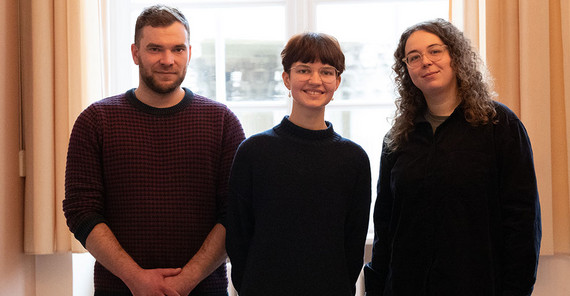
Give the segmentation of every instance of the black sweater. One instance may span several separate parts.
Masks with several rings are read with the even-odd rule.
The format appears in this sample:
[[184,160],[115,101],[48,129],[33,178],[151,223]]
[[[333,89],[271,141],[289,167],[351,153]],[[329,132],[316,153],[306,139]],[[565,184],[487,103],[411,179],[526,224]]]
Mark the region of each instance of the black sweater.
[[272,129],[253,136],[241,144],[235,158],[230,179],[230,190],[228,212],[226,224],[227,232],[226,248],[232,264],[232,280],[240,296],[263,295],[354,295],[356,281],[362,267],[364,246],[368,225],[371,189],[369,158],[361,147],[335,133],[331,124],[327,122],[328,129],[320,131],[307,130],[294,125],[285,117],[281,123]]

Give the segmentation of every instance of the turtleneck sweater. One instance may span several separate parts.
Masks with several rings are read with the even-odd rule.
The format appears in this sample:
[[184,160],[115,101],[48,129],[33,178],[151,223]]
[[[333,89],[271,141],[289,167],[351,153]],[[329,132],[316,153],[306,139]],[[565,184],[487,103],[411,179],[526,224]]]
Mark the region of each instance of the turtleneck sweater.
[[360,146],[336,133],[328,121],[326,130],[308,130],[295,125],[286,116],[280,124],[269,130],[249,138],[240,145],[233,163],[229,186],[228,209],[225,225],[227,229],[226,247],[232,266],[232,281],[241,296],[268,295],[354,295],[356,282],[362,266],[364,247],[369,218],[371,187],[369,158]]

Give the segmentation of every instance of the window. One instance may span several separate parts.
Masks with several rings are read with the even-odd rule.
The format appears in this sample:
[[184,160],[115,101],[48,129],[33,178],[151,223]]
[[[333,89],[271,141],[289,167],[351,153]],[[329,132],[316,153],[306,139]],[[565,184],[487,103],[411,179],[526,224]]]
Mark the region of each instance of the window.
[[[192,46],[192,55],[184,85],[194,92],[227,104],[238,116],[248,136],[268,129],[277,124],[290,110],[290,100],[281,78],[282,70],[280,52],[291,35],[305,31],[319,31],[335,36],[339,41],[346,57],[346,69],[342,76],[342,81],[333,101],[327,106],[326,119],[332,122],[337,132],[361,145],[368,153],[371,163],[374,200],[379,167],[382,138],[389,128],[394,111],[395,94],[392,75],[393,54],[401,33],[408,27],[418,22],[435,18],[449,19],[449,0],[217,0],[163,0],[162,3],[177,7],[184,13],[190,23],[190,42]],[[127,0],[115,1],[107,0],[108,38],[108,74],[106,78],[110,95],[120,93],[138,85],[138,69],[134,64],[130,55],[130,46],[133,40],[136,17],[144,7],[155,4],[155,0]]]
[[[290,102],[281,78],[282,71],[280,52],[290,36],[303,31],[315,31],[327,33],[337,37],[346,56],[346,69],[342,76],[342,82],[335,95],[335,100],[327,106],[326,119],[332,122],[337,132],[361,145],[368,153],[371,163],[373,184],[377,181],[382,140],[390,125],[394,112],[395,94],[392,75],[393,54],[401,33],[409,26],[421,21],[439,17],[448,19],[449,9],[449,0],[252,0],[248,1],[234,0],[199,1],[195,0],[164,0],[162,3],[180,8],[189,21],[192,53],[187,76],[183,84],[194,92],[227,104],[238,116],[248,136],[270,128],[279,122],[289,112]],[[110,38],[109,73],[110,94],[119,93],[138,85],[138,69],[133,63],[130,54],[130,45],[133,41],[135,19],[143,8],[155,4],[154,0],[125,0],[121,1],[109,1]]]
[[[335,95],[335,101],[329,105],[327,117],[344,136],[355,140],[353,134],[358,132],[367,138],[381,138],[389,126],[387,119],[393,112],[394,95],[391,74],[392,56],[400,34],[406,27],[419,21],[439,17],[448,18],[448,0],[386,0],[370,1],[276,0],[224,1],[168,0],[161,2],[180,8],[189,20],[192,55],[186,79],[182,85],[202,95],[225,103],[239,116],[248,135],[270,128],[288,113],[290,103],[281,79],[280,53],[289,36],[306,30],[325,32],[337,37],[345,53],[347,68],[343,74],[341,86]],[[108,76],[110,94],[119,93],[138,84],[138,70],[132,62],[129,49],[133,39],[136,17],[144,7],[154,4],[153,0],[108,1],[110,28],[109,56],[110,64]],[[348,118],[358,118],[360,124]],[[379,131],[370,134],[370,129]],[[374,120],[365,124],[363,120]]]

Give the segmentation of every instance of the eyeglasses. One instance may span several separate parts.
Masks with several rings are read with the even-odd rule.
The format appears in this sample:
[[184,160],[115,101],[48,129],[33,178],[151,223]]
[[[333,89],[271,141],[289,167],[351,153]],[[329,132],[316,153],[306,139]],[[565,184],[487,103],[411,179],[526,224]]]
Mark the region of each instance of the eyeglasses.
[[[335,81],[337,77],[339,71],[335,68],[331,66],[326,66],[318,69],[318,71],[320,78],[323,83],[331,83]],[[310,67],[306,65],[299,65],[295,67],[291,67],[291,69],[295,75],[298,81],[308,81],[313,75],[314,70]]]
[[446,45],[439,44],[435,44],[428,47],[424,55],[418,52],[414,52],[409,54],[401,60],[408,65],[409,68],[415,68],[421,66],[423,62],[423,56],[427,57],[430,61],[435,62],[440,60],[443,56],[444,51],[448,48]]

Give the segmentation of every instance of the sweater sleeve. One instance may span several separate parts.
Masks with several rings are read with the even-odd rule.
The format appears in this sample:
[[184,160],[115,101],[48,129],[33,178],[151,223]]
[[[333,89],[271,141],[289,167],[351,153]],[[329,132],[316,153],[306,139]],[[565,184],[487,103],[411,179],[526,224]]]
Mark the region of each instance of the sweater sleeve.
[[354,163],[357,165],[356,170],[356,175],[354,189],[351,198],[351,202],[346,219],[345,238],[345,244],[347,261],[349,265],[348,270],[350,274],[351,285],[353,288],[362,269],[364,255],[364,251],[369,221],[371,197],[371,182],[370,163],[367,155],[361,148]]
[[221,158],[217,184],[216,205],[217,203],[217,223],[224,224],[227,208],[228,186],[228,182],[230,175],[230,171],[235,154],[238,147],[245,137],[241,124],[236,116],[228,109],[223,119],[223,135],[221,151]]
[[85,246],[86,240],[92,229],[99,223],[106,223],[103,211],[104,206],[103,191],[104,191],[103,184],[101,152],[101,146],[99,140],[99,135],[100,127],[97,120],[95,108],[91,107],[82,112],[75,122],[70,138],[68,149],[65,179],[65,198],[63,201],[63,209],[67,222],[68,227],[78,240]]
[[373,216],[374,226],[374,238],[371,261],[364,267],[365,281],[365,288],[368,296],[383,295],[386,280],[389,268],[391,252],[391,237],[389,233],[389,226],[392,218],[393,200],[390,184],[392,165],[389,153],[385,143],[381,155],[379,178],[377,185],[377,198],[375,204]]
[[232,168],[229,184],[228,211],[225,221],[226,233],[226,250],[231,263],[232,269],[231,273],[232,277],[232,282],[237,291],[240,291],[243,276],[254,229],[254,219],[251,200],[252,198],[252,183],[251,162],[247,156],[247,150],[242,143],[236,154]]
[[498,155],[499,177],[499,186],[504,248],[503,264],[504,268],[503,273],[503,295],[531,295],[536,278],[541,238],[541,224],[540,209],[536,178],[534,168],[531,144],[524,126],[516,116],[507,109],[504,118],[498,118],[500,122],[497,127],[496,139]]

